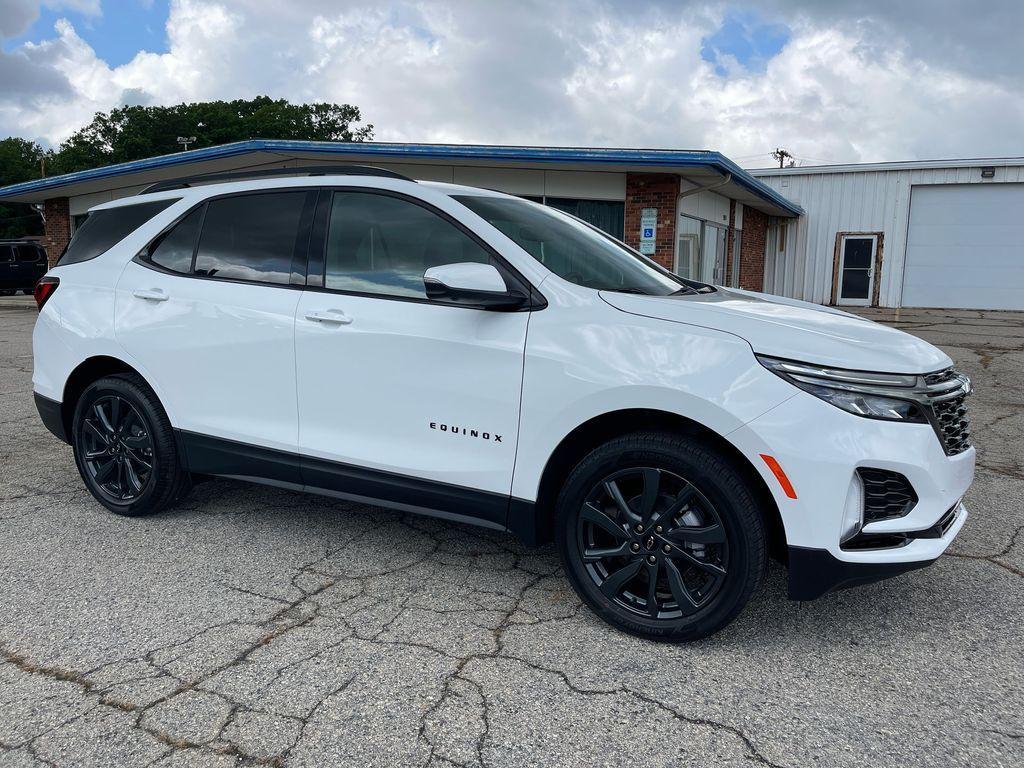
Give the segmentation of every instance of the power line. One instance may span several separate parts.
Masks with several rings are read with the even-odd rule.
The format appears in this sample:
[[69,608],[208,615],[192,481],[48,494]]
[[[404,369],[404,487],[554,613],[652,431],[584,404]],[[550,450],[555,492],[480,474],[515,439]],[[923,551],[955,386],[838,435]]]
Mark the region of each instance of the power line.
[[795,164],[795,157],[788,151],[782,148],[776,148],[770,155],[778,161],[780,169],[786,167],[786,161],[789,160],[788,166],[792,168]]

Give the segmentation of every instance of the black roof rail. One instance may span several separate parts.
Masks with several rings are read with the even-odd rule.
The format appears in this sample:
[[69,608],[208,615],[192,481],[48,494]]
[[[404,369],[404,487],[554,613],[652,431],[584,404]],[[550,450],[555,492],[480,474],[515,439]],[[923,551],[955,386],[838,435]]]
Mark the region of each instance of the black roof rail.
[[143,194],[190,187],[198,183],[220,182],[280,176],[321,176],[330,175],[373,176],[397,179],[414,182],[415,180],[402,174],[387,169],[356,165],[328,165],[326,166],[309,166],[219,173],[175,178],[157,182],[146,187],[138,194]]

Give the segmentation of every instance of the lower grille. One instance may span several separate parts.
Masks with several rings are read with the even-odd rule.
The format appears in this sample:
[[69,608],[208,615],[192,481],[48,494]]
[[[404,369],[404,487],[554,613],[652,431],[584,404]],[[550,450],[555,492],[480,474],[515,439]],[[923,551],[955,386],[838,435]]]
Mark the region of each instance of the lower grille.
[[872,534],[860,533],[840,545],[843,550],[870,550],[891,549],[905,546],[915,539],[939,539],[944,537],[959,517],[960,502],[956,503],[930,528],[918,531]]
[[859,468],[857,471],[862,481],[864,493],[863,510],[865,523],[901,517],[907,515],[919,499],[907,478],[898,472],[871,468]]
[[914,538],[941,538],[945,535],[955,522],[958,516],[960,506],[960,502],[956,502],[931,528],[913,534]]

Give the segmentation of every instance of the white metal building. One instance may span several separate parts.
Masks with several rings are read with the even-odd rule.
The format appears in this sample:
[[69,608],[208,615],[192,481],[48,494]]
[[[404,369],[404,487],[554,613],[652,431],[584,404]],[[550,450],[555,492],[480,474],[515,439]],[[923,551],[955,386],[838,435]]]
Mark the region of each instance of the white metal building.
[[777,220],[769,226],[765,263],[765,291],[824,304],[863,306],[1024,310],[1024,157],[995,159],[905,162],[757,170],[750,173],[804,209],[805,215],[797,219]]

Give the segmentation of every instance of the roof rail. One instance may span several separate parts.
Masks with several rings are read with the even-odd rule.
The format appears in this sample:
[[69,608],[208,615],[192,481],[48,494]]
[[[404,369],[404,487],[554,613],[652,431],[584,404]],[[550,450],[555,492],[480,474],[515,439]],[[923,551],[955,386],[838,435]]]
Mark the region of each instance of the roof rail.
[[197,183],[221,182],[279,176],[321,176],[330,175],[375,176],[415,182],[414,179],[390,170],[370,166],[352,165],[328,165],[281,168],[274,168],[261,170],[229,172],[181,177],[157,182],[146,187],[138,194],[143,194],[190,187]]

